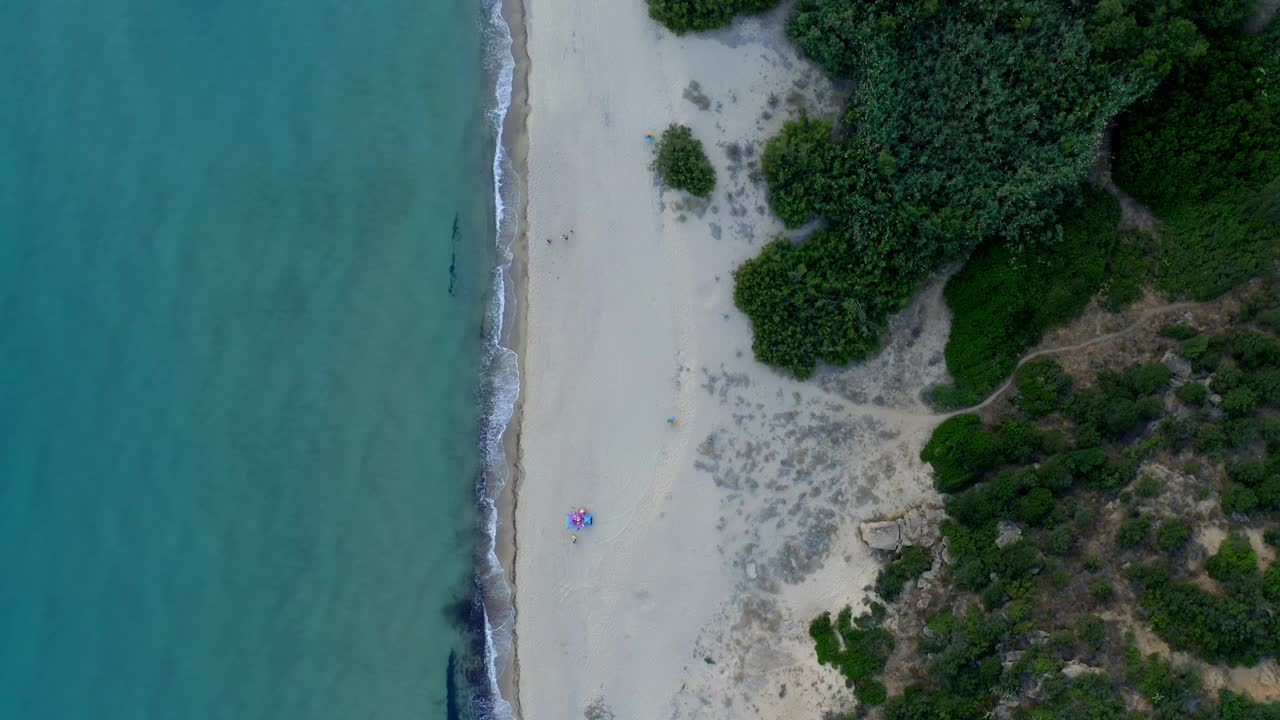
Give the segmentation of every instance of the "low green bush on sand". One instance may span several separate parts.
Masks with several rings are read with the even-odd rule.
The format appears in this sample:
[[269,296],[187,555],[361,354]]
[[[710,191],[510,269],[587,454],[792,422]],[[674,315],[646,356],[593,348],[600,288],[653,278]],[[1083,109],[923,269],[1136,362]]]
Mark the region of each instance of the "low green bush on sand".
[[729,25],[736,14],[745,14],[762,12],[777,6],[777,0],[648,0],[649,16],[673,32],[679,35],[692,31],[703,31]]
[[978,403],[1012,373],[1021,355],[1038,343],[1045,331],[1077,317],[1107,280],[1108,258],[1120,239],[1117,228],[1121,216],[1118,204],[1100,191],[1086,191],[1082,204],[1065,216],[1061,238],[1023,252],[997,241],[981,245],[946,286],[945,298],[953,313],[951,331],[944,354],[954,385],[934,387],[930,398],[939,407],[962,407]]
[[696,196],[708,197],[714,189],[716,182],[714,169],[707,158],[701,141],[693,137],[691,129],[681,125],[672,125],[664,131],[657,144],[657,152],[653,167],[659,174],[665,184],[673,188],[686,191]]
[[887,565],[878,573],[875,585],[876,592],[885,600],[891,602],[898,599],[905,585],[930,569],[932,561],[926,548],[918,546],[904,546],[901,551],[899,557]]

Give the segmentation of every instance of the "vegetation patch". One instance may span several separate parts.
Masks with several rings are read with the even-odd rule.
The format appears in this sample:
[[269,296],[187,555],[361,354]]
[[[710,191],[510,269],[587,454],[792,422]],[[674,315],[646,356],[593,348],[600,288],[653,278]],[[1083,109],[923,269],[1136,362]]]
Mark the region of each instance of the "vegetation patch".
[[777,5],[778,0],[648,0],[649,17],[678,35],[693,31],[703,31],[729,25],[735,15],[757,13],[769,10]]
[[[1259,565],[1258,550],[1237,523],[1254,527],[1280,519],[1280,399],[1259,392],[1280,363],[1280,339],[1259,321],[1280,304],[1280,288],[1272,284],[1245,298],[1231,324],[1208,333],[1189,326],[1154,338],[1153,356],[1171,349],[1192,364],[1191,377],[1175,375],[1164,362],[1140,362],[1072,379],[1053,357],[1026,364],[1017,376],[1019,393],[994,420],[962,413],[938,425],[921,455],[933,468],[935,487],[947,494],[940,552],[910,547],[883,568],[876,582],[889,620],[876,627],[920,627],[904,618],[924,608],[924,629],[895,643],[914,650],[886,670],[907,685],[883,700],[883,717],[895,720],[934,718],[1195,718],[1203,720],[1280,717],[1280,704],[1265,705],[1228,691],[1210,695],[1200,681],[1201,665],[1178,663],[1161,654],[1143,655],[1133,642],[1134,621],[1146,626],[1172,648],[1217,666],[1251,665],[1280,652],[1280,564]],[[909,604],[900,603],[909,579],[922,573],[936,554],[943,568]],[[1207,558],[1191,540],[1202,526],[1225,527],[1230,531]],[[1220,397],[1203,405],[1174,400],[1175,390],[1194,384]],[[1248,388],[1255,400],[1234,416],[1225,409],[1227,394]],[[886,671],[883,664],[856,663],[855,675],[864,678]],[[1245,510],[1229,499],[1246,491],[1252,499]],[[1280,527],[1264,532],[1267,543],[1280,545]]]
[[707,158],[701,141],[693,137],[691,129],[681,125],[672,125],[663,132],[657,143],[656,154],[653,166],[665,184],[673,188],[686,191],[695,196],[708,197],[714,189],[716,181],[714,169]]
[[[1074,205],[1108,123],[1127,106],[1148,94],[1168,72],[1206,51],[1206,34],[1221,28],[1222,17],[1243,16],[1245,3],[1203,3],[1028,0],[965,0],[943,3],[914,0],[800,0],[786,30],[804,52],[838,77],[854,78],[859,85],[839,123],[803,117],[787,124],[766,146],[764,162],[771,206],[790,228],[816,217],[826,221],[822,247],[804,255],[774,253],[770,281],[735,294],[758,334],[757,358],[803,377],[805,362],[845,363],[875,348],[887,314],[901,308],[923,276],[945,263],[965,258],[982,244],[992,256],[989,268],[1008,268],[1011,282],[1026,269],[1054,279],[1066,303],[1043,302],[1040,306],[1069,317],[1100,289],[1108,306],[1120,307],[1137,297],[1145,277],[1146,248],[1140,242],[1120,243],[1113,237],[1077,239],[1103,248],[1077,248],[1063,239],[1062,209]],[[1026,332],[1004,324],[1008,337],[989,338],[996,356],[987,360],[976,323],[954,350],[958,386],[946,404],[959,405],[1013,369],[1003,345],[1021,346],[1046,326],[1036,325]],[[857,319],[817,329],[808,275],[814,266],[844,271],[823,287],[826,311]],[[1070,265],[1079,254],[1095,259],[1089,267]],[[1053,253],[1064,254],[1057,267],[1072,271],[1052,274]],[[756,301],[755,293],[770,293],[773,302]],[[738,280],[756,275],[747,264]],[[1081,212],[1089,219],[1096,200]]]

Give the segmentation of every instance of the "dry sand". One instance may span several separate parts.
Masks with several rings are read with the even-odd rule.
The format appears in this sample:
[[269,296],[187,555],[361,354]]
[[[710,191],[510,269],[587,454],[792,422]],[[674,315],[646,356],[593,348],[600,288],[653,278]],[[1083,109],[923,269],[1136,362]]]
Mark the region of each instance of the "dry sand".
[[[917,399],[921,389],[942,379],[947,318],[937,282],[895,319],[889,346],[874,360],[843,370],[825,369],[809,382],[792,381],[752,360],[748,321],[732,306],[732,270],[782,229],[766,208],[759,168],[761,143],[802,107],[819,114],[841,98],[781,35],[781,11],[739,21],[729,30],[678,38],[653,24],[638,0],[527,0],[529,87],[524,371],[516,529],[517,670],[519,709],[524,720],[578,718],[809,717],[853,702],[832,669],[816,666],[805,630],[820,611],[860,603],[879,564],[857,536],[858,521],[900,510],[932,493],[918,451],[937,420]],[[691,205],[682,193],[661,190],[649,168],[653,149],[643,138],[675,122],[688,124],[705,144],[720,180],[711,202]],[[582,503],[594,510],[597,524],[571,541],[562,521],[566,510]]]

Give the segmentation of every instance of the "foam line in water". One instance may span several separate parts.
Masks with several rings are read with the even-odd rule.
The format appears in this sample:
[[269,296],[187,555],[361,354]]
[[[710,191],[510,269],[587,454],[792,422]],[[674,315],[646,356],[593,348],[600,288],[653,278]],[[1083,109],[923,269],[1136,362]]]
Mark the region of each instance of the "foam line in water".
[[502,344],[507,338],[505,323],[507,315],[508,272],[512,256],[510,248],[516,233],[515,209],[518,205],[518,185],[504,146],[504,126],[512,98],[515,65],[511,32],[502,13],[502,0],[485,0],[484,13],[486,69],[494,81],[494,104],[487,114],[494,140],[493,179],[496,239],[498,263],[491,272],[480,400],[483,412],[480,440],[483,470],[477,485],[477,503],[482,515],[484,540],[476,566],[476,585],[483,607],[483,642],[485,685],[476,696],[475,715],[486,720],[513,720],[512,706],[501,696],[498,681],[499,663],[511,649],[514,614],[511,593],[497,554],[498,509],[496,501],[508,479],[508,462],[502,441],[520,391],[517,354]]

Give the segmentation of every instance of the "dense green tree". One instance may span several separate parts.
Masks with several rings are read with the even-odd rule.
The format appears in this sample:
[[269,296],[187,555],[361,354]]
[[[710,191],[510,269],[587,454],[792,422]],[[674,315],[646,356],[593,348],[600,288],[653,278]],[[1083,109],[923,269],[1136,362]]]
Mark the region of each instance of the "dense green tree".
[[650,17],[678,35],[688,32],[708,30],[729,25],[735,15],[763,12],[776,6],[778,0],[647,0]]
[[1200,299],[1212,298],[1251,276],[1267,271],[1280,250],[1280,111],[1280,29],[1275,27],[1260,37],[1222,37],[1146,99],[1121,117],[1115,137],[1114,177],[1119,185],[1150,206],[1163,221],[1158,248],[1159,282],[1168,292]]
[[663,133],[657,143],[654,167],[666,185],[703,197],[709,196],[715,186],[715,172],[707,158],[701,141],[694,137],[690,128],[680,125],[671,125]]
[[921,452],[921,459],[933,465],[936,488],[941,492],[955,492],[972,484],[985,472],[995,466],[998,456],[993,435],[982,427],[981,419],[977,414],[967,413],[950,418],[938,426]]

